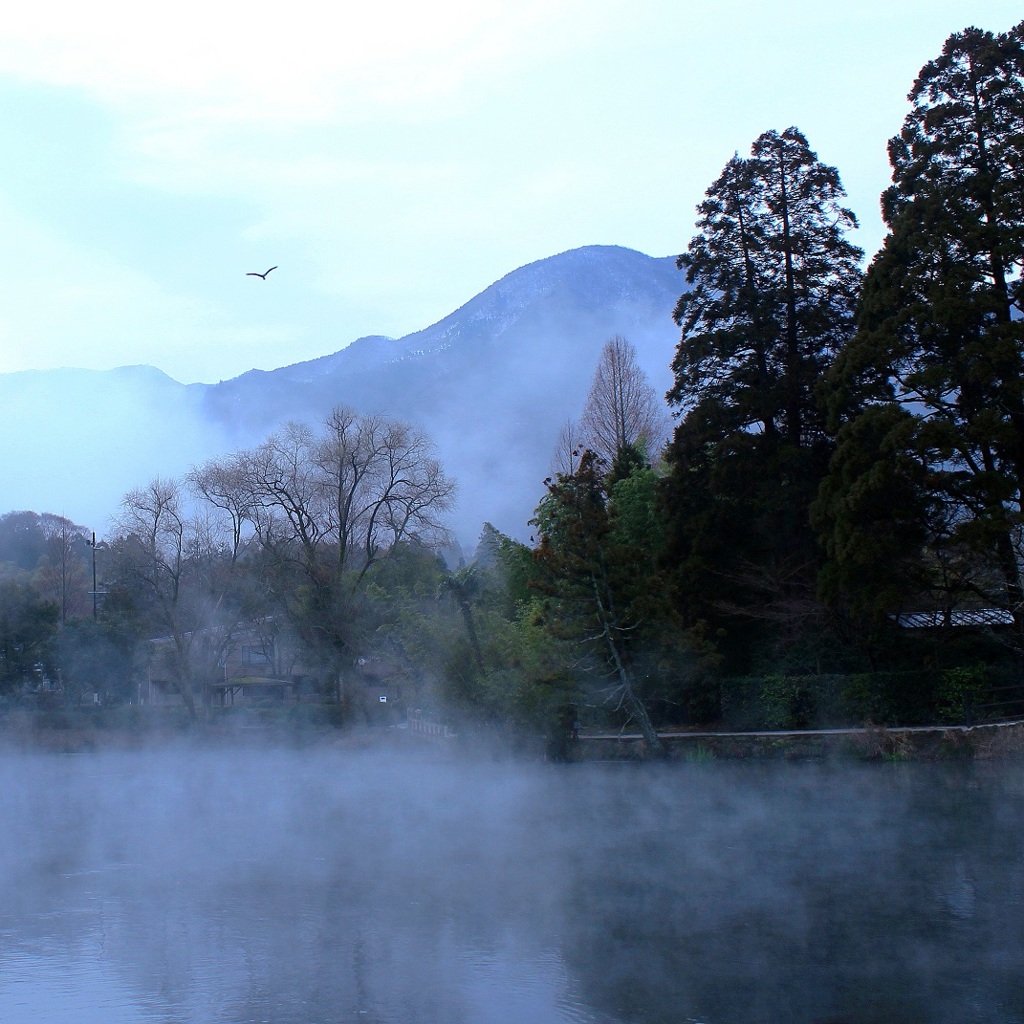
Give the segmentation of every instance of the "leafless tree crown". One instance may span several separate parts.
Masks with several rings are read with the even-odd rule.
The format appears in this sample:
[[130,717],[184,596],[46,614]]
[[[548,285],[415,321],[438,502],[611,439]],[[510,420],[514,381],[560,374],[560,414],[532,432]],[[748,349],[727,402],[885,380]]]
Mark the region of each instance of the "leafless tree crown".
[[193,680],[211,680],[247,611],[240,572],[247,551],[261,551],[267,589],[280,579],[291,594],[304,587],[314,594],[313,604],[324,612],[313,628],[334,631],[323,643],[340,649],[343,624],[337,592],[342,579],[353,593],[371,566],[404,541],[437,542],[447,537],[441,518],[454,501],[455,484],[443,472],[426,435],[405,423],[337,407],[318,430],[291,423],[257,447],[206,463],[181,481],[158,479],[127,494],[123,502],[114,548],[121,577],[146,598],[166,636],[164,653],[187,706],[195,713],[191,695]]
[[606,342],[601,352],[580,424],[580,435],[585,446],[610,463],[621,450],[630,445],[643,444],[652,455],[661,447],[667,434],[668,418],[643,369],[638,365],[635,346],[617,334]]
[[340,406],[330,414],[318,432],[302,424],[290,424],[255,449],[207,464],[193,478],[206,499],[230,515],[232,522],[248,522],[262,547],[272,550],[290,549],[306,566],[323,565],[323,554],[332,550],[338,568],[364,570],[397,543],[413,539],[429,543],[444,539],[443,517],[454,501],[455,485],[444,473],[427,435],[405,423],[375,415],[362,415]]

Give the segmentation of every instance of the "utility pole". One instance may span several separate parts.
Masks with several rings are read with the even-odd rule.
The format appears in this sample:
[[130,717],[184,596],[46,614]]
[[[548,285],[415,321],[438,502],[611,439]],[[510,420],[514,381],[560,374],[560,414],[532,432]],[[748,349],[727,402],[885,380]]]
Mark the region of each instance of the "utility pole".
[[92,549],[92,610],[94,622],[97,618],[97,573],[96,552],[97,544],[95,531],[92,531],[90,540],[86,542]]

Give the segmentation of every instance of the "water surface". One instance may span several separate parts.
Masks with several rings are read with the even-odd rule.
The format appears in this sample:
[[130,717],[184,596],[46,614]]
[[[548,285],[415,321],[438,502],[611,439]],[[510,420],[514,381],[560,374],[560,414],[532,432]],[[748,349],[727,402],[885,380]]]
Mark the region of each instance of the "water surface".
[[272,1024],[648,1024],[780,1022],[1024,1022],[1024,783],[1020,764],[861,766],[721,763],[673,766],[520,764],[488,759],[447,759],[417,751],[167,749],[146,752],[3,756],[0,798],[0,1022],[223,1024],[248,1021]]

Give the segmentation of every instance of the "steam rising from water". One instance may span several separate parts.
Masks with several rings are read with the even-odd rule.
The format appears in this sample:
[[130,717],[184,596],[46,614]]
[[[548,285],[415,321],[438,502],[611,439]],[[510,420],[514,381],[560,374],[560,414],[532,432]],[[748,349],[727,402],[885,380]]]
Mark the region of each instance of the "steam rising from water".
[[894,766],[852,770],[805,766],[566,766],[454,761],[416,752],[330,750],[182,750],[1,758],[5,786],[0,793],[0,1020],[100,1022],[444,1022],[452,1024],[579,1022],[911,1021],[1024,1021],[1024,882],[1020,838],[1024,794],[1017,771]]

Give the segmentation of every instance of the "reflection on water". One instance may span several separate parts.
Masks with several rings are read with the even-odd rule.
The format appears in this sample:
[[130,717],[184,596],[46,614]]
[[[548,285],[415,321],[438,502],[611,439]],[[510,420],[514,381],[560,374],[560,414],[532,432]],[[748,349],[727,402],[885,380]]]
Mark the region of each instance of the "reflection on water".
[[1024,1022],[1024,788],[1020,766],[606,765],[563,766],[438,760],[427,755],[250,749],[0,757],[0,1021],[99,1024],[265,1022],[269,1024],[565,1024],[745,1024],[749,1022]]

